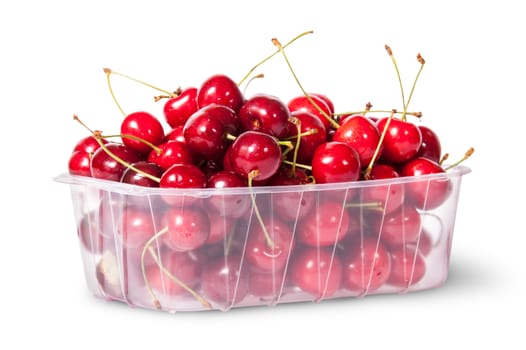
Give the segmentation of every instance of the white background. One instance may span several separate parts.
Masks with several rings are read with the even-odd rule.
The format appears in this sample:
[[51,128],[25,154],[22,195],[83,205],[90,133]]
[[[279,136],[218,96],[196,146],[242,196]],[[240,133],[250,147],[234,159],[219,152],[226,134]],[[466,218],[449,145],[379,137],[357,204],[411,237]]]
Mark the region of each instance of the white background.
[[[525,68],[525,21],[516,1],[441,2],[403,1],[309,1],[293,2],[172,1],[80,2],[50,0],[5,2],[0,5],[0,138],[3,155],[0,175],[2,247],[0,253],[1,348],[176,348],[207,347],[263,349],[280,348],[411,348],[440,349],[453,347],[525,348],[523,320],[526,309],[526,281],[523,166],[524,162]],[[422,123],[435,129],[441,137],[444,150],[457,160],[472,145],[477,151],[466,164],[474,171],[464,178],[457,216],[449,279],[442,288],[419,293],[289,305],[218,312],[168,314],[131,308],[119,303],[106,303],[91,296],[85,286],[68,186],[52,182],[52,177],[65,171],[70,149],[86,132],[71,119],[74,112],[93,128],[111,132],[118,131],[120,115],[110,98],[102,68],[106,66],[168,89],[196,85],[212,74],[225,73],[237,80],[274,49],[269,39],[277,36],[283,43],[307,29],[315,32],[290,46],[289,57],[306,89],[330,95],[339,111],[360,109],[369,100],[378,108],[400,108],[400,94],[394,70],[383,46],[389,44],[396,55],[407,92],[418,69],[415,53],[421,52],[427,62],[409,109],[424,111]],[[283,61],[278,56],[261,70],[267,77],[252,84],[249,92],[270,92],[287,99],[300,93]],[[113,85],[124,110],[149,109],[158,114],[160,107],[152,102],[153,90],[116,78]]]

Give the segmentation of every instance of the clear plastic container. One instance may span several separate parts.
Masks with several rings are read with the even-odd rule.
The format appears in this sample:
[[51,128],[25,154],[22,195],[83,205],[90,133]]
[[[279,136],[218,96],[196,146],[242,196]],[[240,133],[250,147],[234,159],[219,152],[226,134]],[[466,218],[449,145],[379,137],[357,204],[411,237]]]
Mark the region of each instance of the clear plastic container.
[[169,312],[211,310],[228,310],[232,308],[364,296],[374,294],[403,293],[439,287],[447,279],[450,254],[462,176],[470,172],[466,166],[458,166],[443,174],[393,179],[317,185],[215,189],[170,189],[148,188],[66,174],[59,175],[53,180],[70,185],[74,212],[87,285],[94,295],[103,299],[121,301],[135,307],[158,309]]

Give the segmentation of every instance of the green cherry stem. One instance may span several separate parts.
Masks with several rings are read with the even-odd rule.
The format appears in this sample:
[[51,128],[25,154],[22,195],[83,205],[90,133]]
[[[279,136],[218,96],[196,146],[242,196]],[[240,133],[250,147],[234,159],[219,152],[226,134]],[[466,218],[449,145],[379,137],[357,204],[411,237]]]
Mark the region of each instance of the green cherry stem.
[[474,152],[474,148],[472,147],[468,149],[468,150],[462,158],[458,161],[450,165],[443,170],[446,171],[447,171],[457,166],[461,163],[468,159]]
[[365,181],[370,179],[370,174],[378,156],[382,145],[389,126],[396,112],[396,110],[392,110],[392,111],[386,122],[381,135],[379,141],[372,158],[364,173],[364,177]]
[[[390,45],[385,45],[385,48],[390,57],[393,64],[395,68],[400,88],[402,100],[402,105],[405,111],[406,107],[405,96],[402,82],[399,69],[395,58],[393,54],[392,49],[388,46]],[[402,114],[401,120],[406,121],[405,114]]]
[[[265,63],[276,55],[281,51],[279,50],[268,56],[253,67],[241,80],[238,84],[238,86],[242,85],[245,80],[260,66]],[[306,35],[311,34],[314,32],[312,31],[307,31],[298,35],[291,40],[282,47],[286,47],[288,46],[300,38]]]
[[158,147],[150,142],[143,139],[134,135],[128,134],[116,134],[112,135],[100,135],[100,137],[105,139],[110,138],[125,138],[134,140],[142,143],[145,144],[154,150],[158,155],[162,153],[162,150]]
[[103,68],[104,73],[106,74],[107,84],[112,98],[117,107],[123,116],[126,116],[126,114],[119,103],[116,97],[112,87],[111,80],[111,75],[112,71],[111,70],[107,68]]
[[279,50],[283,56],[289,69],[291,72],[297,84],[309,102],[326,118],[333,128],[337,129],[340,125],[329,115],[322,109],[318,105],[310,96],[304,88],[299,80],[292,67],[284,50],[284,48],[281,44],[277,38],[272,38],[272,42]]
[[[264,222],[260,212],[257,205],[255,195],[253,192],[250,192],[252,204],[254,209],[255,214],[259,223],[260,223],[262,229],[266,240],[267,245],[271,248],[274,248],[274,242],[270,236]],[[253,179],[259,175],[259,170],[256,169],[251,171],[248,175],[248,188],[252,188]]]
[[405,116],[407,113],[407,109],[408,107],[414,92],[416,85],[417,82],[425,64],[425,61],[419,52],[417,55],[417,59],[420,64],[420,66],[419,71],[418,71],[412,86],[410,93],[408,97],[407,102],[404,106],[404,110],[402,116],[402,120],[404,120]]
[[108,68],[103,68],[103,70],[106,74],[108,77],[112,74],[116,75],[146,86],[153,89],[158,91],[170,97],[176,97],[177,95],[177,91],[175,92],[171,92],[153,85],[141,80],[135,78],[130,76],[113,70]]

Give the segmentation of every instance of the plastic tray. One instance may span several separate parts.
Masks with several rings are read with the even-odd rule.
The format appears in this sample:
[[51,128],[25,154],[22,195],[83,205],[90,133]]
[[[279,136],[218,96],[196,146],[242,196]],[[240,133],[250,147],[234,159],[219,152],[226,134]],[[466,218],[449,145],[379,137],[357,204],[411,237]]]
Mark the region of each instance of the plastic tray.
[[315,185],[218,189],[168,189],[148,188],[66,174],[59,175],[53,180],[70,185],[75,219],[87,285],[94,295],[103,299],[120,301],[135,307],[163,310],[169,312],[211,310],[228,310],[232,308],[364,296],[374,294],[403,293],[439,287],[447,279],[450,254],[462,176],[472,171],[464,166],[458,166],[444,174],[381,180]]

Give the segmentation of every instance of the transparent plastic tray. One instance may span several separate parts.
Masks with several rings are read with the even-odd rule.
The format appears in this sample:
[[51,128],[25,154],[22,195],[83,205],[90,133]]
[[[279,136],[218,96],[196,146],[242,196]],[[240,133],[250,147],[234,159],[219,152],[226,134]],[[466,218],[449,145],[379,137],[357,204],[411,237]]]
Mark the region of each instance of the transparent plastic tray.
[[373,294],[404,293],[438,287],[446,282],[462,176],[472,171],[464,166],[457,166],[446,173],[416,177],[315,185],[216,189],[170,189],[148,188],[66,174],[59,175],[53,180],[70,185],[74,213],[87,285],[94,295],[103,299],[123,302],[135,307],[163,310],[169,312],[209,310],[228,310],[232,308],[365,296]]

